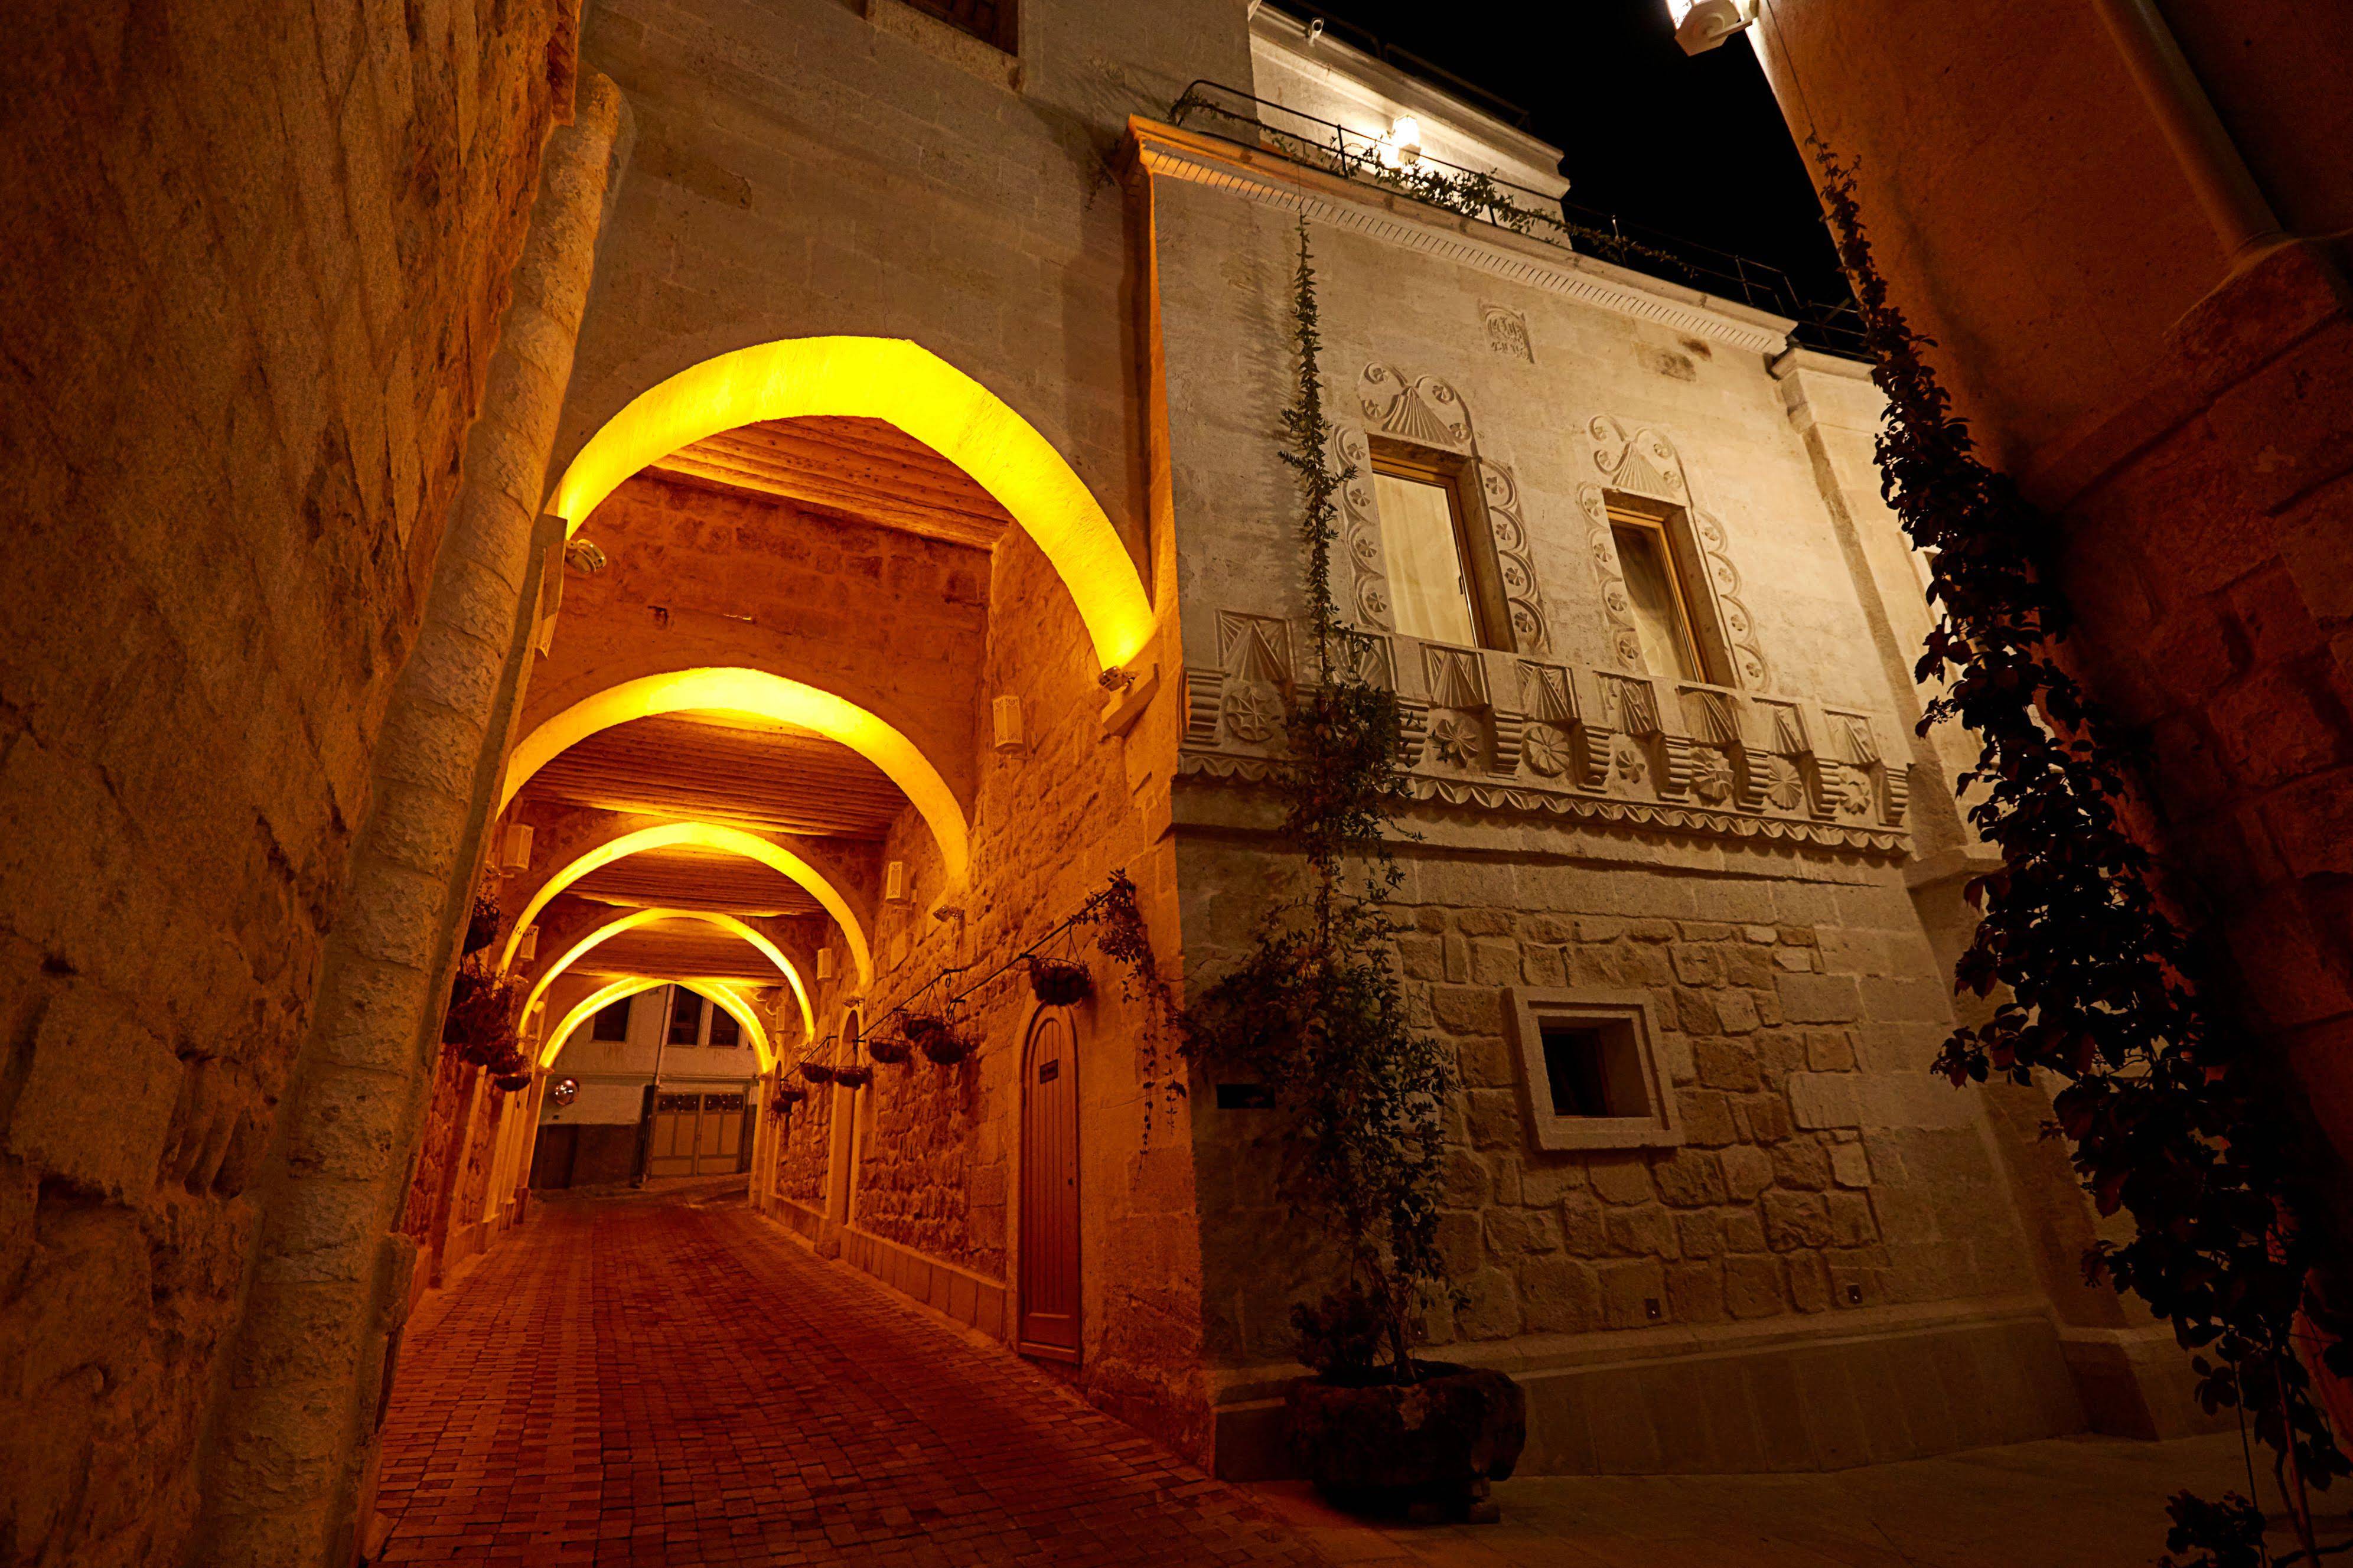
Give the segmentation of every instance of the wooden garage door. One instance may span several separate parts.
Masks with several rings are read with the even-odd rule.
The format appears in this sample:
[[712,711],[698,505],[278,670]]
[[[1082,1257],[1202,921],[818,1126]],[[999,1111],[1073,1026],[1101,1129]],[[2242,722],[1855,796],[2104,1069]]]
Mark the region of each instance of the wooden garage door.
[[647,1174],[653,1177],[691,1175],[696,1170],[695,1154],[702,1097],[697,1093],[664,1092],[657,1097]]
[[1019,1247],[1019,1343],[1025,1352],[1077,1360],[1080,1344],[1081,1297],[1078,1168],[1078,1127],[1073,1035],[1066,1014],[1048,1010],[1035,1020],[1024,1057]]
[[745,1096],[740,1092],[703,1094],[695,1160],[696,1174],[731,1173],[736,1171],[741,1149]]

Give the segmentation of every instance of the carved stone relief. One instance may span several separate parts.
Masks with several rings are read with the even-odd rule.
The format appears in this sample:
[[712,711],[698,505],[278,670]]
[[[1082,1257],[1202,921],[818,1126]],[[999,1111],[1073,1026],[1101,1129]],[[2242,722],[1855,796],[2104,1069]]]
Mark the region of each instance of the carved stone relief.
[[1482,314],[1490,348],[1496,353],[1533,364],[1534,359],[1525,317],[1522,313],[1499,305],[1482,303]]
[[1388,365],[1368,364],[1358,380],[1358,402],[1366,421],[1380,433],[1423,445],[1461,452],[1468,450],[1472,438],[1471,421],[1460,396],[1451,385],[1436,376],[1425,375],[1410,382]]
[[1516,482],[1509,468],[1482,458],[1476,464],[1490,531],[1495,549],[1497,567],[1516,647],[1524,652],[1550,652],[1552,645],[1543,596],[1527,547],[1526,532],[1520,512]]

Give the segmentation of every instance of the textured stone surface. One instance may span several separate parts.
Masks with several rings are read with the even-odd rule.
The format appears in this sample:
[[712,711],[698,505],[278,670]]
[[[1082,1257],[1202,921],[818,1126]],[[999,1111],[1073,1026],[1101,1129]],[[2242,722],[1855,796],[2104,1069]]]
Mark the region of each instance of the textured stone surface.
[[10,348],[0,366],[0,468],[16,504],[0,664],[0,1028],[24,1078],[5,1134],[10,1247],[0,1263],[0,1541],[10,1562],[177,1563],[194,1514],[197,1433],[255,1232],[245,1185],[275,1129],[278,1100],[308,1019],[393,682],[412,643],[555,105],[552,67],[569,76],[568,17],[554,1],[362,16],[351,5],[218,3],[174,10],[37,5],[16,16],[26,37],[0,73],[13,110],[0,174],[10,196],[0,316]]

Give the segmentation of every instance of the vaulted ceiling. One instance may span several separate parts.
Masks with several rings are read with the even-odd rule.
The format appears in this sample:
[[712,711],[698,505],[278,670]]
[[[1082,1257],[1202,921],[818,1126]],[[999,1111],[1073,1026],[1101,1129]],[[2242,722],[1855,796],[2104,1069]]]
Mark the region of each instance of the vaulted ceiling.
[[990,549],[1013,519],[989,493],[949,460],[885,421],[856,417],[820,416],[756,423],[699,440],[651,466],[655,472],[717,489],[776,497],[844,512],[933,539]]

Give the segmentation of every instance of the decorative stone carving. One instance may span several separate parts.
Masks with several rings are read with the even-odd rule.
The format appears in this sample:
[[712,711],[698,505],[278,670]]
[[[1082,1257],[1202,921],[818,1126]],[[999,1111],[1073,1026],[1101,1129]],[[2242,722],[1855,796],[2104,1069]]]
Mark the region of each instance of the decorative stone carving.
[[[1883,761],[1883,720],[1865,711],[1818,709],[1794,700],[1423,642],[1389,633],[1356,631],[1339,644],[1336,657],[1355,673],[1396,693],[1399,710],[1401,784],[1409,797],[1434,806],[1556,816],[1620,829],[1810,845],[1825,850],[1905,854],[1903,775]],[[1224,612],[1216,616],[1219,665],[1187,668],[1180,776],[1249,783],[1279,780],[1284,693],[1295,680],[1299,631],[1281,618]]]
[[1425,643],[1423,647],[1426,689],[1434,706],[1461,709],[1482,709],[1491,705],[1484,677],[1483,660],[1470,650]]
[[1588,482],[1578,489],[1578,503],[1588,521],[1588,552],[1609,627],[1609,647],[1618,668],[1640,672],[1643,667],[1641,649],[1608,517],[1605,488]]
[[1496,353],[1533,364],[1534,359],[1525,317],[1518,311],[1490,303],[1482,303],[1481,310],[1489,346]]
[[1719,806],[1730,803],[1736,794],[1737,780],[1731,758],[1725,749],[1715,746],[1694,747],[1692,783],[1693,793],[1704,803]]
[[1187,723],[1184,739],[1187,744],[1203,746],[1213,744],[1217,738],[1225,677],[1223,669],[1187,665],[1184,669]]
[[1336,428],[1327,447],[1326,459],[1333,472],[1345,476],[1338,491],[1341,513],[1338,542],[1351,575],[1345,597],[1359,626],[1384,630],[1392,628],[1391,605],[1372,483],[1369,446],[1363,431],[1345,426]]
[[1516,481],[1508,467],[1482,458],[1475,463],[1496,558],[1497,567],[1515,645],[1525,652],[1550,652],[1551,640],[1542,592],[1527,549],[1526,531],[1520,516]]
[[1607,514],[1607,496],[1611,490],[1681,508],[1686,517],[1739,685],[1753,691],[1767,683],[1768,668],[1756,642],[1752,618],[1739,597],[1741,581],[1729,558],[1726,533],[1720,520],[1694,506],[1683,462],[1672,443],[1653,428],[1639,427],[1630,434],[1618,420],[1601,414],[1588,423],[1593,461],[1605,482],[1579,487],[1579,500],[1588,521],[1588,539],[1607,614],[1613,622],[1612,647],[1624,668],[1643,668]]
[[1482,730],[1474,715],[1456,711],[1437,719],[1430,724],[1430,748],[1440,763],[1468,772],[1479,766],[1483,750]]
[[1223,719],[1226,729],[1239,740],[1253,744],[1262,744],[1274,737],[1282,728],[1282,711],[1279,700],[1258,685],[1245,685],[1226,693],[1223,704]]
[[1466,452],[1472,441],[1471,421],[1459,395],[1449,383],[1429,374],[1409,382],[1399,372],[1385,364],[1368,364],[1358,380],[1358,402],[1365,417],[1382,433],[1422,445]]
[[1572,751],[1569,738],[1563,730],[1550,723],[1541,722],[1528,725],[1522,738],[1523,756],[1530,771],[1543,777],[1557,777],[1566,773],[1572,764]]

